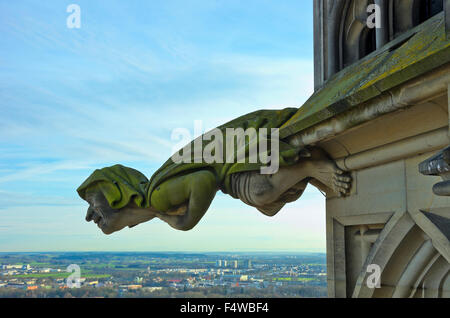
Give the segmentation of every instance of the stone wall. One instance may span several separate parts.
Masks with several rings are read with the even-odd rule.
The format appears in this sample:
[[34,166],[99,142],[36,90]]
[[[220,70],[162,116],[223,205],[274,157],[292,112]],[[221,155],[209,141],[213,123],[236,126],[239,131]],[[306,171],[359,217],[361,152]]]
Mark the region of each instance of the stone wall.
[[[352,171],[354,183],[351,195],[347,198],[327,197],[327,243],[328,283],[330,297],[450,297],[450,197],[433,194],[434,185],[442,181],[441,176],[435,173],[421,174],[418,166],[424,167],[424,162],[450,143],[449,132],[449,110],[448,89],[436,91],[433,95],[400,111],[390,113],[343,133],[321,141],[319,145],[325,149],[334,157],[341,168]],[[448,72],[447,66],[426,75],[425,80],[417,79],[404,85],[410,95],[425,90],[432,83],[440,87],[448,88],[448,78],[438,76]],[[380,269],[380,285],[377,289],[367,283],[372,274],[371,265]]]

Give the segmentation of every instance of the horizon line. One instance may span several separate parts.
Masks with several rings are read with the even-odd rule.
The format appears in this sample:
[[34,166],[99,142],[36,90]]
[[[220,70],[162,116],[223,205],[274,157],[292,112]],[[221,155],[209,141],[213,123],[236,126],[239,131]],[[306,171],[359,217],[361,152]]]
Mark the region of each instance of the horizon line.
[[163,251],[165,250],[157,251],[142,251],[138,250],[134,251],[126,250],[119,251],[103,250],[94,251],[90,250],[82,251],[59,251],[56,250],[52,251],[0,251],[0,254],[28,253],[89,253],[172,253],[170,254],[176,253],[180,254],[195,253],[282,253],[284,254],[289,253],[294,254],[303,253],[318,254],[316,253],[322,254],[326,254],[326,251],[276,251],[260,250],[250,251],[246,250],[236,251],[173,251],[169,250]]

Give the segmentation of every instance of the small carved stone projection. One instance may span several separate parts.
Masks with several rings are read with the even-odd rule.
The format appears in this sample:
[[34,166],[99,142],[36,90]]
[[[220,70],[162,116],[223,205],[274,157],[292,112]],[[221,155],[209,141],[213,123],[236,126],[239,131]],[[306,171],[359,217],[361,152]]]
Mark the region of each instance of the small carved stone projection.
[[437,183],[433,187],[433,191],[436,195],[443,196],[450,196],[450,147],[441,151],[437,154],[423,162],[419,166],[419,170],[421,174],[432,176],[440,176],[445,181]]

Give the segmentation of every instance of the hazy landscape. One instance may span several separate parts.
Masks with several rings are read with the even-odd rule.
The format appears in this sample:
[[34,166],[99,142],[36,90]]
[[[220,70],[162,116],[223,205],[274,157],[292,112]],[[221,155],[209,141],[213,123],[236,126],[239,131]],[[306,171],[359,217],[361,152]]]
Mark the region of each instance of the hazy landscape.
[[326,297],[326,263],[325,254],[317,253],[306,254],[238,253],[141,253],[125,252],[121,253],[103,252],[75,253],[65,252],[63,253],[0,253],[0,297],[220,297]]

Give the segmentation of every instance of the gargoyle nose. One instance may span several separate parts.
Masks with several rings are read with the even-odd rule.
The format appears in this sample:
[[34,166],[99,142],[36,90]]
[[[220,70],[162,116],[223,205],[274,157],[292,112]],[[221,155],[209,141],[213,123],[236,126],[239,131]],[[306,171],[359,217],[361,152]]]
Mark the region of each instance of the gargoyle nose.
[[88,223],[89,222],[91,221],[93,216],[95,212],[93,208],[91,207],[89,207],[87,211],[87,213],[85,219]]

